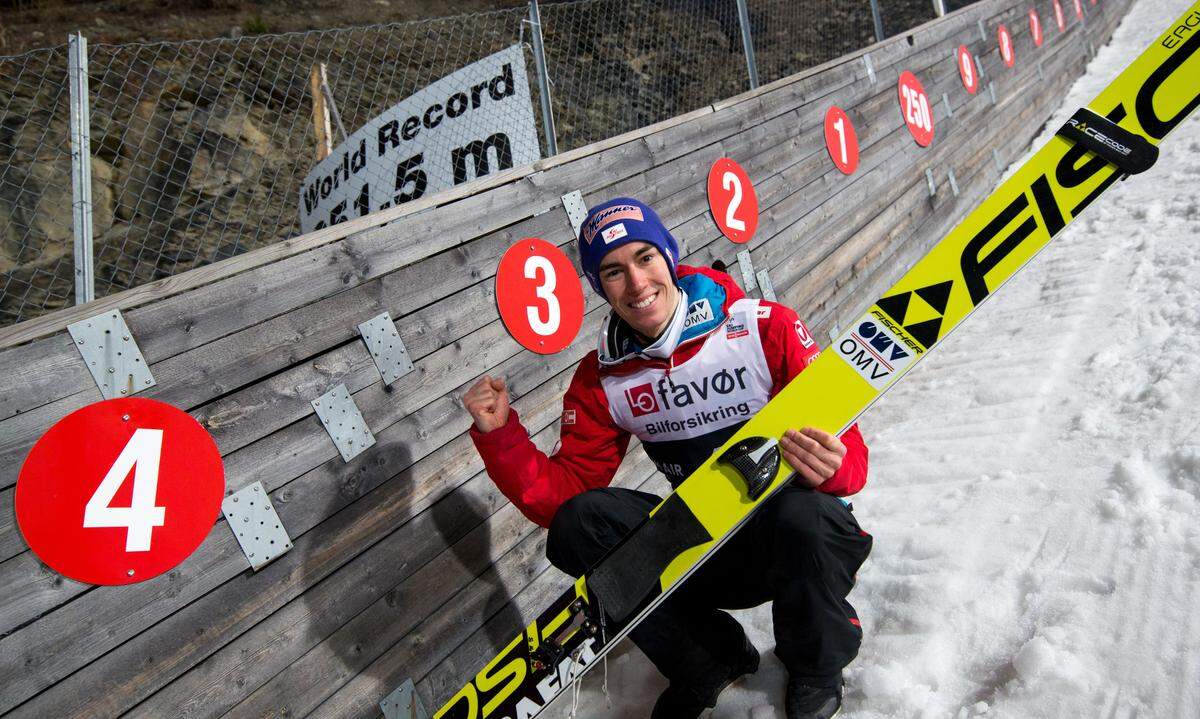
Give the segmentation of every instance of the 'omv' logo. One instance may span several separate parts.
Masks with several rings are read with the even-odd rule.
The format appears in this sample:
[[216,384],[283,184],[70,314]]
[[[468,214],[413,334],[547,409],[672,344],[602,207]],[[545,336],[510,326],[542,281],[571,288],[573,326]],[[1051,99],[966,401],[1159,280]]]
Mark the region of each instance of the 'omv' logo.
[[625,394],[633,416],[637,417],[658,412],[660,408],[651,383],[646,383],[625,390]]

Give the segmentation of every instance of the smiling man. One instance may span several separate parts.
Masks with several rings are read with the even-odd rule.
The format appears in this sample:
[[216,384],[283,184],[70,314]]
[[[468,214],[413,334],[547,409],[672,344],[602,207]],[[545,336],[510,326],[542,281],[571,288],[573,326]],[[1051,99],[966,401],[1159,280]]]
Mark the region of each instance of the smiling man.
[[[546,554],[553,565],[574,577],[581,576],[662,500],[654,494],[609,486],[633,435],[674,487],[679,484],[818,355],[817,345],[794,311],[777,303],[747,298],[726,273],[678,264],[679,246],[652,209],[632,198],[617,198],[590,209],[578,236],[581,264],[591,285],[611,305],[596,349],[581,361],[564,398],[560,448],[549,457],[536,448],[511,407],[504,380],[485,376],[464,395],[464,405],[475,421],[470,433],[492,480],[529,519],[549,529]],[[846,598],[871,547],[871,537],[860,529],[847,502],[839,498],[856,492],[865,484],[868,452],[856,425],[838,437],[816,428],[791,429],[779,440],[783,457],[796,472],[794,481],[774,496],[676,592],[629,634],[670,683],[653,708],[653,719],[682,719],[699,716],[731,682],[758,669],[759,655],[736,620],[725,611],[772,603],[777,655],[789,671],[784,710],[789,719],[829,719],[842,705],[842,669],[856,656],[862,635],[858,617]]]

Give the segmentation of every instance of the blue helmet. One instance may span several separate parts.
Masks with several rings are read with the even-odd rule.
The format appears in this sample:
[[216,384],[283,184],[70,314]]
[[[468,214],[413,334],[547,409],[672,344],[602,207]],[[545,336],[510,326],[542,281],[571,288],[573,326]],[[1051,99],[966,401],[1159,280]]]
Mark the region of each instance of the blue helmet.
[[578,239],[580,260],[584,273],[594,290],[603,297],[598,272],[602,259],[609,252],[629,242],[646,242],[656,247],[667,261],[672,277],[677,282],[676,268],[679,256],[678,244],[653,209],[637,200],[626,197],[618,197],[591,208],[581,226]]

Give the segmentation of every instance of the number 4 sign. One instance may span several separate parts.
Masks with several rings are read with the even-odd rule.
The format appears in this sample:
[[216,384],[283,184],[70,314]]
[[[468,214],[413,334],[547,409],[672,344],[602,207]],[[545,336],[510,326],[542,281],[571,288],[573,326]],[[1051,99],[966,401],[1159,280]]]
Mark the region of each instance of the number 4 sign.
[[747,173],[732,159],[720,158],[711,166],[707,181],[707,194],[713,219],[723,235],[738,244],[749,242],[756,231],[759,218],[759,209],[755,191]]
[[200,545],[218,517],[225,481],[219,451],[210,436],[192,417],[171,405],[144,398],[121,398],[96,403],[76,411],[59,421],[35,444],[21,470],[16,488],[15,505],[20,531],[35,554],[55,571],[83,583],[115,585],[144,581],[176,567]]

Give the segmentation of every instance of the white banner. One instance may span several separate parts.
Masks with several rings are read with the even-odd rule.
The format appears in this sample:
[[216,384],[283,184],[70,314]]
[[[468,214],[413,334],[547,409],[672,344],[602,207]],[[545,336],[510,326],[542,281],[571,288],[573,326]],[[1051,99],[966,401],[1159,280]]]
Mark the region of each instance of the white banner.
[[497,171],[537,161],[540,152],[522,48],[516,44],[444,77],[380,114],[353,133],[307,175],[300,188],[299,208],[301,232],[305,233],[409,201]]

